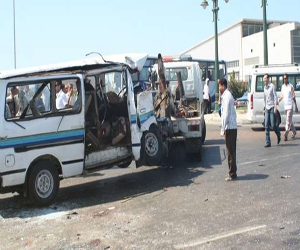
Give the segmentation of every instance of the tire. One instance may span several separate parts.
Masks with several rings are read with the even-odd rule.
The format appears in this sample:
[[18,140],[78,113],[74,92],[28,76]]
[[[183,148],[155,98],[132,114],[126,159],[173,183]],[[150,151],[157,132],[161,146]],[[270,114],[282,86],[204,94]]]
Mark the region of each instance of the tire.
[[58,194],[59,188],[59,177],[58,172],[54,166],[48,161],[40,161],[33,166],[30,170],[28,178],[28,196],[30,200],[34,205],[39,206],[45,206],[49,205],[54,202]]
[[158,165],[161,161],[164,155],[165,149],[161,134],[157,126],[151,126],[150,129],[143,134],[142,143],[142,148],[145,161],[146,165],[152,166],[154,165]]
[[189,138],[191,139],[186,139],[185,143],[186,147],[186,151],[189,158],[190,159],[198,161],[201,161],[202,155],[202,138]]
[[118,165],[119,168],[125,168],[129,167],[132,161],[133,160],[129,160],[123,163]]
[[204,120],[202,132],[202,144],[204,144],[206,137],[206,125],[205,120]]

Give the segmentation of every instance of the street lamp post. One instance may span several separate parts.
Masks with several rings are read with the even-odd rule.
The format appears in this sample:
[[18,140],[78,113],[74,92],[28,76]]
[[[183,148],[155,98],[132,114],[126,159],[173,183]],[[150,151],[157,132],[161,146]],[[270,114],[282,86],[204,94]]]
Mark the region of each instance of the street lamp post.
[[267,0],[262,0],[263,14],[263,29],[264,45],[264,65],[268,65],[268,50],[267,33],[267,21],[266,10]]
[[15,0],[13,0],[13,13],[14,29],[14,66],[16,70],[16,36],[15,21]]
[[[215,111],[218,111],[219,89],[218,84],[217,82],[219,78],[219,67],[218,48],[218,28],[217,24],[218,20],[218,13],[219,9],[218,4],[218,0],[212,0],[213,4],[213,10],[212,8],[213,13],[213,17],[215,34],[215,80],[216,84],[215,99]],[[202,4],[201,5],[205,10],[208,5],[208,2],[205,0],[203,0]],[[227,3],[230,1],[228,0],[223,0]]]

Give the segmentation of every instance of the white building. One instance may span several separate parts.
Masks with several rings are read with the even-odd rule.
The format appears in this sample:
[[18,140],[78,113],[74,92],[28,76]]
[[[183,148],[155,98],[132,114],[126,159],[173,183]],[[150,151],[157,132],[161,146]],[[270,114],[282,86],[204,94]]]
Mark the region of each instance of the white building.
[[[243,19],[243,20],[220,32],[218,37],[219,41],[219,60],[225,60],[227,63],[227,68],[229,75],[234,71],[237,79],[248,81],[250,72],[253,66],[259,64],[264,64],[263,28],[263,20]],[[300,22],[272,21],[268,21],[268,58],[269,64],[300,63]],[[193,57],[214,60],[215,52],[214,36],[213,36],[183,52],[182,55],[187,54]]]

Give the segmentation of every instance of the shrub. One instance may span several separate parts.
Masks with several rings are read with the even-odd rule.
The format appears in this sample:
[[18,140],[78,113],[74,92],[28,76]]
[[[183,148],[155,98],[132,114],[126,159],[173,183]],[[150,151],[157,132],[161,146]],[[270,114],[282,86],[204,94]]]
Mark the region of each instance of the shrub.
[[242,96],[248,89],[248,82],[238,81],[235,76],[235,72],[233,71],[231,78],[229,82],[229,89],[231,92],[234,98],[236,99]]

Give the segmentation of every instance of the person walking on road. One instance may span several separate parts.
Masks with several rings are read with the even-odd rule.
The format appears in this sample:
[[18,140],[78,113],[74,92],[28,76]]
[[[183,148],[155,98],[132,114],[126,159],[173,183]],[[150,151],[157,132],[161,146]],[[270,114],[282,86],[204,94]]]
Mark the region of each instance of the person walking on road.
[[298,112],[298,110],[295,95],[294,88],[292,84],[288,83],[288,75],[284,73],[284,84],[282,85],[281,92],[281,96],[279,99],[279,104],[283,98],[284,102],[284,105],[286,117],[286,121],[284,137],[284,141],[288,141],[288,135],[290,130],[292,130],[293,136],[292,134],[292,139],[294,139],[296,135],[296,130],[293,124],[292,118],[293,116],[293,101],[295,105],[295,112]]
[[209,92],[209,78],[207,78],[205,83],[203,91],[204,107],[204,114],[209,114],[211,110],[211,98]]
[[222,108],[221,123],[221,135],[226,137],[225,138],[226,150],[228,161],[229,173],[224,180],[228,181],[236,180],[237,176],[236,153],[237,129],[237,120],[236,113],[234,105],[234,98],[230,92],[227,88],[227,80],[224,78],[219,81],[219,88],[221,95]]
[[277,144],[279,144],[281,140],[281,135],[278,126],[276,125],[275,116],[277,112],[277,106],[278,100],[275,86],[271,83],[269,81],[269,75],[265,73],[264,78],[265,85],[264,90],[264,108],[263,112],[265,117],[265,122],[266,142],[265,147],[271,147],[270,133],[270,129],[269,127],[270,125],[273,129],[277,137]]

